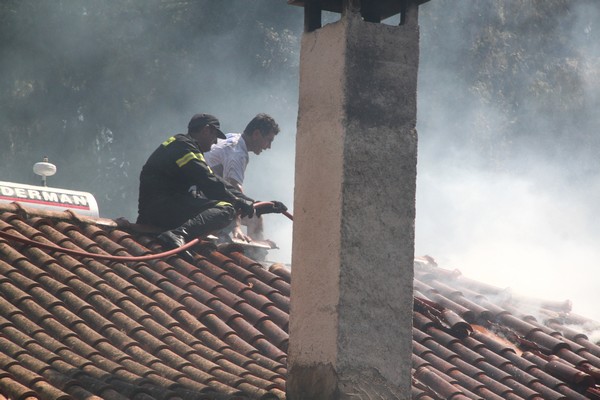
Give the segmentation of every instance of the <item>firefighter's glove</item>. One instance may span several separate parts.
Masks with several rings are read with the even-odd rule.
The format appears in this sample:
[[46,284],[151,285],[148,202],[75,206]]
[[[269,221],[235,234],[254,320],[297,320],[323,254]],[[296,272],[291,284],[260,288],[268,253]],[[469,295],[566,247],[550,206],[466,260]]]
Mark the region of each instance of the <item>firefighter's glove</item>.
[[241,198],[237,198],[235,206],[236,209],[240,211],[241,218],[242,217],[252,218],[254,214],[254,211],[253,202],[248,199]]
[[268,203],[263,205],[256,210],[256,216],[260,216],[264,214],[277,213],[282,213],[286,211],[287,211],[287,207],[282,203],[278,201],[272,201]]

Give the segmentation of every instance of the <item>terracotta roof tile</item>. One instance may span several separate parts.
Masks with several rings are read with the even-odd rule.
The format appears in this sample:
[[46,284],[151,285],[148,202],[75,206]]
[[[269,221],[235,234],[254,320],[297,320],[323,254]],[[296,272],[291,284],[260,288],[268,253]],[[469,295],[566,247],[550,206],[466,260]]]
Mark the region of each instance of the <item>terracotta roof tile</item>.
[[200,269],[202,273],[218,282],[219,278],[228,274],[226,271],[204,258],[198,257],[196,260],[196,266]]
[[278,292],[274,291],[267,295],[268,299],[269,299],[281,310],[289,314],[290,305],[289,298]]
[[[229,254],[233,260],[239,264],[239,267],[231,260],[228,265],[235,266],[236,269],[244,271],[248,271],[248,278],[243,281],[256,283],[256,280],[250,280],[255,277],[261,280],[265,284],[279,291],[289,297],[290,293],[290,287],[289,280],[286,282],[284,278],[264,268],[261,264],[254,261],[247,257],[242,253],[238,251],[231,251]],[[211,254],[218,255],[217,251]]]
[[[454,383],[454,382],[444,378],[441,373],[436,373],[436,371],[426,365],[415,368],[413,376],[426,386],[435,392],[436,395],[446,399],[459,399],[462,392]],[[463,395],[462,399],[467,399],[467,397]]]
[[246,266],[238,265],[229,257],[223,254],[216,251],[212,251],[207,254],[209,260],[213,263],[237,278],[242,282],[246,282],[249,278],[254,277],[253,272]]
[[10,374],[0,370],[0,385],[3,389],[2,390],[7,399],[26,399],[31,400],[35,399],[36,393],[25,385],[22,384],[14,379]]
[[271,306],[275,307],[275,304],[271,301],[265,296],[252,291],[253,290],[245,290],[248,289],[245,285],[240,287],[240,292],[236,294],[247,301],[250,304],[258,310],[266,312],[265,309]]
[[285,282],[290,283],[291,281],[291,274],[290,269],[289,269],[282,264],[274,263],[276,264],[272,264],[269,268],[269,271],[279,276],[284,279]]
[[[28,398],[153,399],[284,398],[287,354],[291,270],[278,263],[267,268],[244,255],[239,246],[216,247],[206,243],[194,248],[198,253],[194,265],[178,257],[134,263],[77,258],[57,252],[38,249],[0,238],[0,398]],[[598,328],[600,324],[570,312],[569,301],[549,302],[515,296],[508,290],[468,279],[457,270],[441,269],[428,260],[415,260],[415,306],[413,336],[413,399],[599,399],[600,395],[596,382],[600,379],[600,347],[576,326]],[[153,236],[124,229],[112,220],[98,220],[98,225],[69,213],[20,212],[13,205],[0,205],[0,231],[87,252],[118,255],[144,255],[163,250]]]

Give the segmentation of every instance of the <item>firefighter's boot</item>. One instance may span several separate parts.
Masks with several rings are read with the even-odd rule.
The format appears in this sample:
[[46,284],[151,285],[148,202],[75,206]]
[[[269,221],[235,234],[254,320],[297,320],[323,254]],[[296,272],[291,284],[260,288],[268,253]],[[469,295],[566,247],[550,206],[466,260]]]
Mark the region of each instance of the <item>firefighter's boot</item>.
[[[186,243],[188,235],[185,229],[179,228],[167,231],[160,234],[157,238],[158,241],[162,243],[164,247],[170,250],[181,247]],[[188,251],[184,251],[178,254],[188,262],[193,262],[194,260],[193,255]]]

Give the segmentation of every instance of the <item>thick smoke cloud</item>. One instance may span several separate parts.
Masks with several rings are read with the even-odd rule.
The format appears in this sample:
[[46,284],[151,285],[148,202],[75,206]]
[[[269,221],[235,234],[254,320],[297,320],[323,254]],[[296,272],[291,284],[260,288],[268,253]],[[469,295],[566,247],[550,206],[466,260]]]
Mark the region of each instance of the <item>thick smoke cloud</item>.
[[[535,11],[535,1],[506,2],[434,0],[420,7],[421,57],[418,97],[419,167],[417,187],[416,255],[431,254],[443,267],[460,269],[467,276],[538,298],[573,300],[574,311],[600,320],[595,272],[600,260],[600,229],[595,221],[600,183],[598,153],[600,146],[598,106],[600,102],[600,7],[592,1],[551,1],[557,4],[578,4],[543,18],[551,23],[538,27],[514,16]],[[257,112],[267,112],[276,118],[282,128],[270,151],[251,157],[245,186],[249,195],[261,200],[279,199],[293,208],[294,151],[298,89],[299,38],[302,24],[302,10],[278,0],[203,1],[194,18],[182,18],[176,2],[153,0],[123,4],[100,0],[75,2],[58,0],[53,2],[9,1],[0,6],[0,27],[4,39],[0,52],[0,71],[6,79],[1,84],[0,134],[8,146],[0,145],[1,179],[36,184],[30,166],[47,154],[60,168],[50,185],[93,192],[99,200],[102,217],[136,219],[137,177],[146,157],[166,136],[184,131],[189,117],[200,110],[218,115],[225,131],[240,131]],[[280,216],[266,216],[266,234],[282,248],[269,254],[273,261],[290,262],[292,222]],[[560,70],[543,66],[548,55],[567,60]],[[553,29],[561,30],[560,40],[543,48],[541,37],[555,38]],[[19,10],[18,18],[9,17],[9,5]],[[77,83],[65,92],[65,79]],[[80,77],[93,70],[93,79]],[[507,7],[508,13],[498,13],[498,7]],[[163,6],[167,13],[152,12]]]
[[[481,100],[481,87],[489,84],[465,77],[463,64],[477,61],[470,56],[474,37],[485,34],[482,26],[470,25],[489,18],[481,8],[465,2],[435,1],[421,7],[421,26],[422,38],[418,114],[418,130],[420,139],[416,234],[416,254],[428,254],[436,258],[441,266],[460,269],[467,276],[513,290],[524,295],[554,300],[571,299],[574,312],[600,320],[597,269],[600,262],[600,229],[596,221],[600,188],[598,152],[598,115],[593,111],[599,104],[600,82],[599,77],[600,9],[597,4],[582,2],[557,16],[555,29],[568,33],[562,41],[549,48],[556,54],[573,53],[572,70],[548,80],[548,89],[538,96],[532,96],[527,90],[532,81],[550,68],[539,64],[517,66],[522,69],[514,82],[497,81],[490,84],[504,87],[522,85],[519,119],[511,120],[512,115],[495,98]],[[509,52],[540,43],[539,38],[554,32],[532,30],[525,15]],[[561,100],[566,98],[560,127],[555,116],[545,112],[544,102]],[[574,77],[582,81],[569,92],[564,81]],[[495,72],[491,79],[514,76]],[[581,99],[581,105],[575,106],[568,99]],[[530,52],[522,55],[532,60]]]

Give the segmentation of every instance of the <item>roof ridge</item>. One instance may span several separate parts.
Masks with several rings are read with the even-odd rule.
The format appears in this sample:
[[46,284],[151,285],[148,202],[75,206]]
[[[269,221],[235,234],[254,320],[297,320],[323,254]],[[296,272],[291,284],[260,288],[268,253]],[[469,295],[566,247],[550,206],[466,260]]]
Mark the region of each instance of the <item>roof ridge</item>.
[[18,215],[34,216],[46,218],[54,220],[75,221],[81,223],[97,225],[105,227],[119,227],[126,226],[128,221],[124,218],[115,220],[106,218],[87,216],[82,215],[70,209],[66,209],[63,211],[57,211],[35,208],[28,206],[26,206],[19,202],[13,202],[9,203],[0,203],[0,212],[12,212]]
[[70,209],[66,209],[63,211],[59,211],[36,208],[25,205],[19,202],[12,202],[10,203],[0,203],[0,213],[5,212],[11,212],[17,215],[25,218],[32,217],[39,217],[49,219],[55,221],[63,221],[73,223],[92,225],[110,229],[113,228],[118,228],[128,232],[159,234],[163,230],[154,226],[134,223],[130,222],[126,217],[119,217],[115,219],[99,217],[87,216]]

